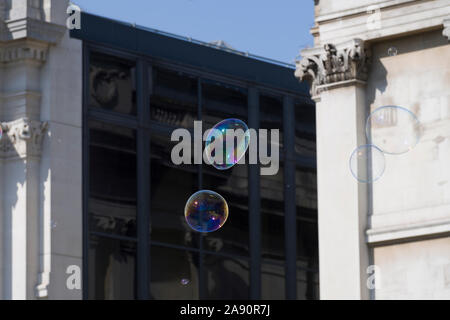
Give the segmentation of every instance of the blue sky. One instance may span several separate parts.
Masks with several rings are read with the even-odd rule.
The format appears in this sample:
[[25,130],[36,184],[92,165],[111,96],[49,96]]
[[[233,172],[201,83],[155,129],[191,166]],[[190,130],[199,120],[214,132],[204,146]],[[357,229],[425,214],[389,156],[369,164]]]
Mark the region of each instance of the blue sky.
[[312,46],[313,39],[308,30],[313,25],[314,13],[314,0],[229,0],[225,1],[211,0],[73,0],[83,11],[148,27],[154,28],[208,42],[218,40],[223,40],[236,49],[269,58],[291,63],[299,53],[299,50],[307,46]]

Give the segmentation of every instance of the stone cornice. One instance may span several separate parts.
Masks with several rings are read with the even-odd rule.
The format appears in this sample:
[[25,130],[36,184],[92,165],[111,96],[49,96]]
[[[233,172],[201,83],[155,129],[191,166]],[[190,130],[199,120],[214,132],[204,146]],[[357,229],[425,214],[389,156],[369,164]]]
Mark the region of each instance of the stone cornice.
[[6,41],[26,38],[33,39],[53,44],[55,44],[59,42],[63,35],[67,30],[65,26],[63,26],[36,19],[26,17],[21,19],[2,21],[2,25],[0,28],[0,41]]
[[23,39],[7,42],[0,42],[0,63],[12,63],[20,61],[32,61],[41,64],[45,62],[47,58],[48,48],[48,44],[44,42],[37,41],[29,39]]
[[42,141],[45,135],[48,126],[47,122],[34,121],[27,118],[22,118],[17,120],[9,122],[5,122],[1,124],[3,130],[3,134],[0,143],[0,158],[17,158],[40,157],[41,153]]
[[364,42],[360,39],[355,39],[338,45],[330,44],[325,44],[323,48],[318,48],[306,49],[302,51],[302,59],[296,62],[296,67],[295,76],[302,81],[306,81],[310,84],[311,90],[311,94],[313,98],[319,95],[321,91],[320,87],[326,85],[352,80],[363,82],[367,80],[370,60],[370,51],[365,47]]

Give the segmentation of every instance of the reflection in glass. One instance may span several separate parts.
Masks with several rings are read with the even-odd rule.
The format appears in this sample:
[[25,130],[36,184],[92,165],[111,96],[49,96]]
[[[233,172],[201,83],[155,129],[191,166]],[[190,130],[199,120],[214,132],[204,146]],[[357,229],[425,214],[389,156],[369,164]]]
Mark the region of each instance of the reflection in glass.
[[267,95],[260,95],[260,129],[268,129],[268,139],[270,139],[270,130],[275,129],[279,129],[279,142],[273,141],[266,142],[268,146],[267,149],[270,154],[271,146],[272,144],[280,149],[280,155],[283,147],[283,102],[281,98]]
[[240,299],[249,299],[249,265],[248,261],[242,259],[221,257],[216,255],[205,255],[204,260],[204,268],[205,270],[204,277],[206,289],[206,297],[209,299],[231,299],[235,300]]
[[137,168],[136,161],[136,130],[109,124],[91,121],[89,125],[90,129],[90,162],[89,166],[90,174],[89,181],[90,185],[89,208],[89,225],[91,230],[128,236],[136,236],[136,228],[137,181],[136,172]]
[[261,175],[260,179],[261,211],[261,215],[262,233],[261,237],[262,251],[262,256],[264,259],[279,260],[284,260],[285,256],[284,217],[284,187],[283,183],[284,179],[284,174],[283,167],[280,167],[278,173],[275,175]]
[[136,104],[135,63],[127,60],[99,53],[92,52],[90,59],[90,64],[89,75],[90,87],[89,106],[95,108],[100,108],[129,115],[136,115]]
[[314,105],[309,105],[298,103],[295,106],[295,150],[297,154],[305,156],[309,156],[316,157],[316,137],[315,114],[315,109]]
[[192,230],[188,225],[184,216],[184,211],[185,205],[190,196],[197,191],[198,181],[196,166],[183,164],[179,165],[173,165],[170,154],[174,143],[170,141],[170,136],[162,136],[154,134],[151,139],[151,173],[151,182],[150,195],[151,214],[150,218],[151,224],[151,240],[156,241],[188,246],[197,246],[199,233]]
[[226,224],[220,229],[204,236],[204,249],[215,252],[225,252],[245,256],[249,256],[249,236],[248,232],[249,228],[248,205],[248,174],[247,165],[236,165],[228,170],[219,171],[210,166],[203,166],[203,189],[208,189],[216,191],[227,201],[229,213]]
[[264,300],[278,300],[285,299],[285,268],[284,264],[269,264],[263,263],[261,267],[261,298]]
[[193,128],[193,121],[197,119],[197,86],[197,79],[179,72],[172,71],[154,67],[152,70],[153,74],[153,90],[150,99],[150,108],[151,120],[163,124],[176,127]]
[[123,241],[91,235],[90,239],[89,258],[89,299],[135,299],[136,279],[136,243],[129,241]]
[[[296,206],[297,228],[297,267],[299,267],[297,274],[297,293],[298,299],[319,299],[319,284],[318,270],[319,266],[318,247],[317,203],[317,179],[316,168],[305,168],[297,167],[295,176],[296,186]],[[296,127],[295,146],[296,154],[316,158],[316,139],[315,116],[315,107],[311,104],[296,103],[295,107]]]
[[[205,164],[202,166],[203,174],[203,180],[202,189],[209,189],[219,193],[224,197],[227,202],[229,209],[229,216],[227,221],[223,228],[204,237],[204,249],[215,252],[225,252],[244,256],[248,256],[249,240],[248,230],[249,226],[248,217],[248,156],[244,164],[238,164],[227,170],[217,170],[213,166]],[[202,84],[203,106],[203,111],[202,118],[204,131],[211,128],[219,122],[225,119],[231,118],[237,118],[247,124],[248,113],[247,106],[247,90],[243,88],[239,88],[221,83],[203,80]]]
[[243,88],[240,88],[220,83],[203,80],[202,86],[203,108],[202,118],[204,131],[211,128],[222,120],[230,118],[236,118],[247,123],[248,114],[247,107],[247,90]]
[[199,262],[197,253],[185,250],[181,250],[157,246],[152,246],[150,250],[151,260],[151,279],[150,290],[152,299],[199,299],[198,282],[198,274]]

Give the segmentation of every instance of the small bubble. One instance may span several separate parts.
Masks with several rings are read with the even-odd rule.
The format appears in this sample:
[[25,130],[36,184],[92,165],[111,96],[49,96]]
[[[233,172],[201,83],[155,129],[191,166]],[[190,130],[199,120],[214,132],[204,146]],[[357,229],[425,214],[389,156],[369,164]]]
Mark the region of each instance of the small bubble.
[[53,220],[52,219],[51,224],[52,229],[55,229],[56,228],[58,224],[56,220]]
[[184,278],[182,279],[181,279],[180,283],[185,286],[186,285],[188,285],[190,281],[188,280],[190,279]]

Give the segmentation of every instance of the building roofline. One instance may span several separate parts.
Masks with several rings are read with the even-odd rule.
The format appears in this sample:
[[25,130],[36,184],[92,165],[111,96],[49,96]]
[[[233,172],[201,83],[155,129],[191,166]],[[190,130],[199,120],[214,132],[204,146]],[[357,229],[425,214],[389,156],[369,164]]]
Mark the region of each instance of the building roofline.
[[299,82],[294,76],[295,66],[290,64],[236,50],[220,47],[216,45],[198,40],[162,31],[112,19],[93,14],[82,12],[81,17],[81,29],[73,29],[70,33],[71,37],[83,40],[106,45],[152,57],[181,62],[187,65],[211,70],[222,74],[229,75],[251,82],[260,82],[277,88],[296,92],[309,98],[308,84]]

